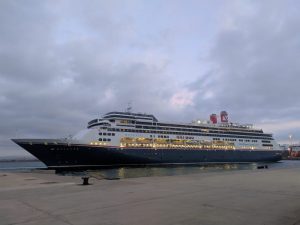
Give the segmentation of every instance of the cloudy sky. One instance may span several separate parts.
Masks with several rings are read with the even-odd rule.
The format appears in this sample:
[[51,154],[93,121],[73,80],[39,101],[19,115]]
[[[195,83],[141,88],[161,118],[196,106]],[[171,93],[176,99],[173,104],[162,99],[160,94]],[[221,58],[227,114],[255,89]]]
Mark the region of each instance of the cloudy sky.
[[152,113],[160,120],[188,122],[197,118],[208,118],[209,114],[227,110],[231,121],[252,123],[268,132],[272,132],[279,142],[287,142],[288,134],[293,134],[293,142],[300,141],[300,1],[253,0],[227,1],[222,0],[192,1],[167,0],[89,1],[66,0],[60,1],[27,1],[1,0],[0,6],[0,156],[27,154],[9,140],[12,138],[32,137],[41,138],[65,137],[85,127],[88,121],[112,110],[125,110],[128,102],[132,102],[133,111]]

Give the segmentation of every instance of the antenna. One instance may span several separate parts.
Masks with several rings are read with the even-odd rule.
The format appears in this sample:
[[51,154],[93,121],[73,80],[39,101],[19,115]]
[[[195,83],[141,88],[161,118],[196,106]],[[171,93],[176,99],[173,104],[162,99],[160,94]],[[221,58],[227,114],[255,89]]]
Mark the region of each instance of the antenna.
[[127,109],[126,110],[129,114],[131,112],[132,108],[132,103],[130,102],[128,102]]

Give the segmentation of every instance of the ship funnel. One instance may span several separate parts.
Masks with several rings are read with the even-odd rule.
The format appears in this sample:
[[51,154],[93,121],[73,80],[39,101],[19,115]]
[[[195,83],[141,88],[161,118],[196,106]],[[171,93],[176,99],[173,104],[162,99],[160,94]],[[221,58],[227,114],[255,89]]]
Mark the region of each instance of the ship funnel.
[[221,119],[221,122],[224,123],[228,123],[228,113],[225,111],[221,111],[220,115]]
[[218,123],[217,122],[217,115],[215,114],[211,114],[210,117],[210,121],[214,124]]

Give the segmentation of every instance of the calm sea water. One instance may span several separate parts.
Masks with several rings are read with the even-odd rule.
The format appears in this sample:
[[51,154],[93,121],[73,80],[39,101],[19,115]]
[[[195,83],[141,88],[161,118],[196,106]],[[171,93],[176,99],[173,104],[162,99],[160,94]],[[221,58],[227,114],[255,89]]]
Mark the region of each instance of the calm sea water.
[[27,171],[33,169],[39,169],[46,168],[45,164],[39,161],[0,161],[0,171],[15,170],[23,170]]
[[[256,170],[258,165],[268,165],[268,168],[287,168],[300,167],[300,160],[298,161],[285,160],[275,163],[265,163],[261,164],[257,163],[243,164],[215,164],[207,165],[179,166],[175,166],[161,167],[163,166],[155,167],[132,167],[110,168],[94,170],[82,171],[69,171],[59,172],[58,175],[67,175],[76,176],[89,175],[109,179],[118,179],[139,177],[158,176],[172,176],[188,174],[197,173],[219,172],[223,172],[235,170]],[[46,169],[46,166],[42,162],[38,161],[15,161],[13,162],[0,162],[0,171],[33,171],[39,169]]]

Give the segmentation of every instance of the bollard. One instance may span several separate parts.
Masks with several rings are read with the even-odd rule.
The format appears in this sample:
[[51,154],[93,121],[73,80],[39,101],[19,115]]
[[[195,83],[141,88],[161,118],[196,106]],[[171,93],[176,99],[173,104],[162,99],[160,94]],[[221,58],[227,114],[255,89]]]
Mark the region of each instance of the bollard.
[[268,165],[260,165],[262,166],[257,166],[257,169],[268,169]]
[[82,177],[83,183],[83,185],[89,185],[89,178],[87,175],[86,177]]

